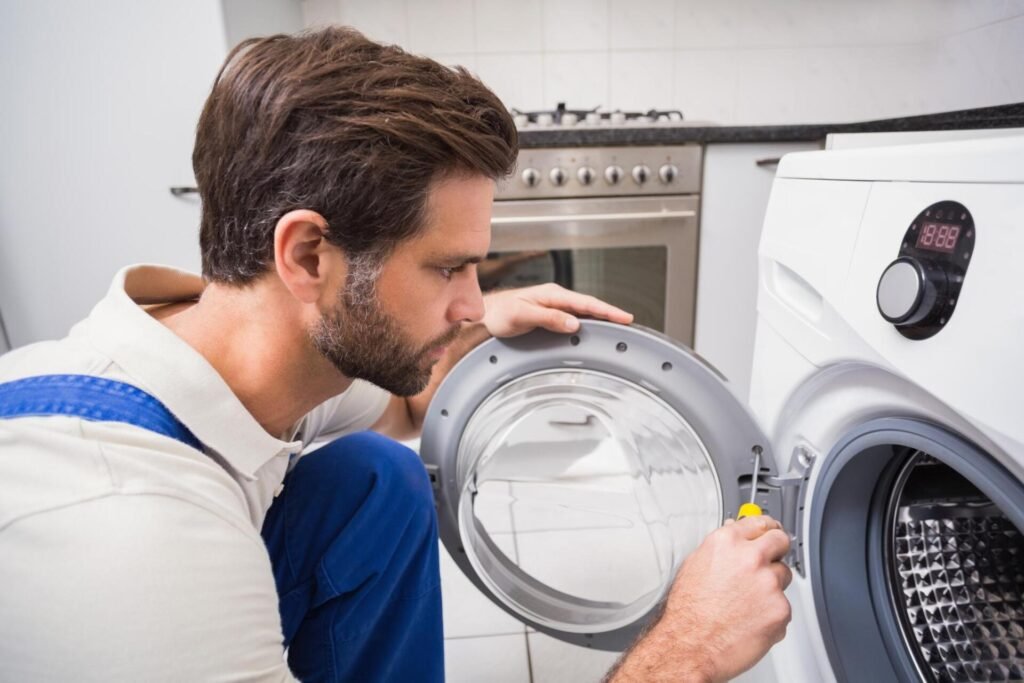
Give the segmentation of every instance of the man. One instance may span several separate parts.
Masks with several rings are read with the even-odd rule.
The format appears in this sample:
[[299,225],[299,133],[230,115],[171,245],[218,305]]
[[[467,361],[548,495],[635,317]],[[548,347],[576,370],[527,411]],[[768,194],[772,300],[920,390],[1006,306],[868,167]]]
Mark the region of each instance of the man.
[[[117,275],[106,298],[63,340],[24,347],[0,359],[0,500],[0,680],[277,680],[431,681],[443,678],[436,524],[429,483],[415,454],[387,438],[415,435],[437,384],[454,362],[488,335],[512,336],[540,327],[571,333],[581,314],[628,324],[632,316],[595,299],[549,285],[481,297],[475,266],[488,252],[494,181],[510,173],[516,154],[516,130],[497,98],[469,74],[369,41],[353,30],[331,30],[248,41],[230,54],[200,117],[193,160],[202,200],[203,278],[156,266],[128,267]],[[688,559],[659,619],[612,673],[614,680],[724,680],[751,666],[783,633],[790,614],[782,591],[791,576],[781,561],[789,540],[773,520],[757,518],[726,525]]]

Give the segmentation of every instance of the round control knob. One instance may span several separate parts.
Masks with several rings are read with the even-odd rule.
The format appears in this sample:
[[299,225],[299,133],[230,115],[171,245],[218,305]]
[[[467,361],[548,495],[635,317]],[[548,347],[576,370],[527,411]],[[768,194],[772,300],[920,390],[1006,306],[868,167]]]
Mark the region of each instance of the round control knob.
[[521,178],[522,182],[528,187],[534,187],[538,185],[540,181],[540,174],[535,168],[527,168],[522,171]]
[[561,186],[565,184],[567,180],[567,175],[563,169],[559,167],[555,167],[550,171],[549,176],[551,183],[556,186]]
[[615,185],[622,179],[623,173],[623,169],[619,166],[614,165],[606,168],[605,173],[605,179],[609,185]]
[[664,164],[659,170],[659,178],[663,184],[671,184],[678,177],[679,173],[678,168],[672,164]]
[[577,177],[581,185],[587,186],[593,182],[595,175],[594,168],[584,166],[579,168],[577,172]]
[[539,113],[536,118],[536,122],[539,126],[548,127],[554,124],[554,118],[552,114],[548,113]]
[[645,165],[641,164],[634,167],[632,171],[632,176],[635,182],[639,185],[643,185],[650,177],[650,168]]
[[904,256],[893,261],[885,270],[880,278],[876,292],[876,304],[883,318],[899,328],[913,326],[933,316],[943,308],[948,281],[945,271],[939,263],[923,263],[914,257]]
[[585,122],[590,125],[597,125],[601,123],[602,118],[600,114],[596,112],[588,112],[585,117]]
[[627,118],[624,112],[616,111],[611,113],[610,117],[610,121],[612,125],[622,125],[626,123]]
[[515,114],[513,118],[515,125],[517,129],[522,129],[527,127],[529,123],[529,117],[525,114]]
[[569,112],[567,112],[562,115],[561,120],[561,126],[574,126],[578,123],[579,119],[577,114]]

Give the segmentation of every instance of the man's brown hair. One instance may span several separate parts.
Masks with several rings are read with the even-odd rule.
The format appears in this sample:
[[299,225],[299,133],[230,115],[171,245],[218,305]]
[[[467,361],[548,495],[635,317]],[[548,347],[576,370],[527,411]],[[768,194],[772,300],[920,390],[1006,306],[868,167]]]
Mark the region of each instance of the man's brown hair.
[[245,285],[265,273],[273,259],[273,234],[277,220],[291,209],[310,209],[322,215],[328,223],[327,241],[345,250],[348,257],[367,255],[381,259],[399,242],[415,235],[423,227],[426,198],[432,182],[457,173],[480,174],[496,180],[512,172],[517,150],[517,134],[510,116],[496,95],[463,68],[449,68],[427,58],[410,55],[398,47],[377,44],[351,28],[333,27],[292,36],[282,35],[246,40],[231,51],[215,82],[198,123],[193,165],[202,202],[200,241],[204,276],[212,281]]

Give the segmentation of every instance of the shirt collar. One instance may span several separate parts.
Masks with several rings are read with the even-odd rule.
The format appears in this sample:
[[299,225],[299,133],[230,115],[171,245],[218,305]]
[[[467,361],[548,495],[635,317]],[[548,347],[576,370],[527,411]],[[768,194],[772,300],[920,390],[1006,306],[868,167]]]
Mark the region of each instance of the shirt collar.
[[200,276],[169,267],[140,265],[126,267],[117,273],[105,298],[96,305],[88,319],[88,335],[95,346],[129,374],[137,385],[157,398],[208,448],[216,452],[234,469],[246,478],[255,479],[257,470],[278,454],[301,451],[301,442],[283,441],[270,435],[247,410],[225,381],[201,354],[139,306],[197,299],[205,285]]

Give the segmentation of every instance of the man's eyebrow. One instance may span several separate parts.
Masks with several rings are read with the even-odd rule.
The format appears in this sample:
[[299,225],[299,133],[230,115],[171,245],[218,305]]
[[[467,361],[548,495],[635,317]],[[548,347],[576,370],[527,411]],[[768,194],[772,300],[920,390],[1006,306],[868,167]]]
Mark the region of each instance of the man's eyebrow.
[[459,266],[470,264],[476,264],[483,261],[485,257],[478,254],[441,254],[435,258],[436,262]]

